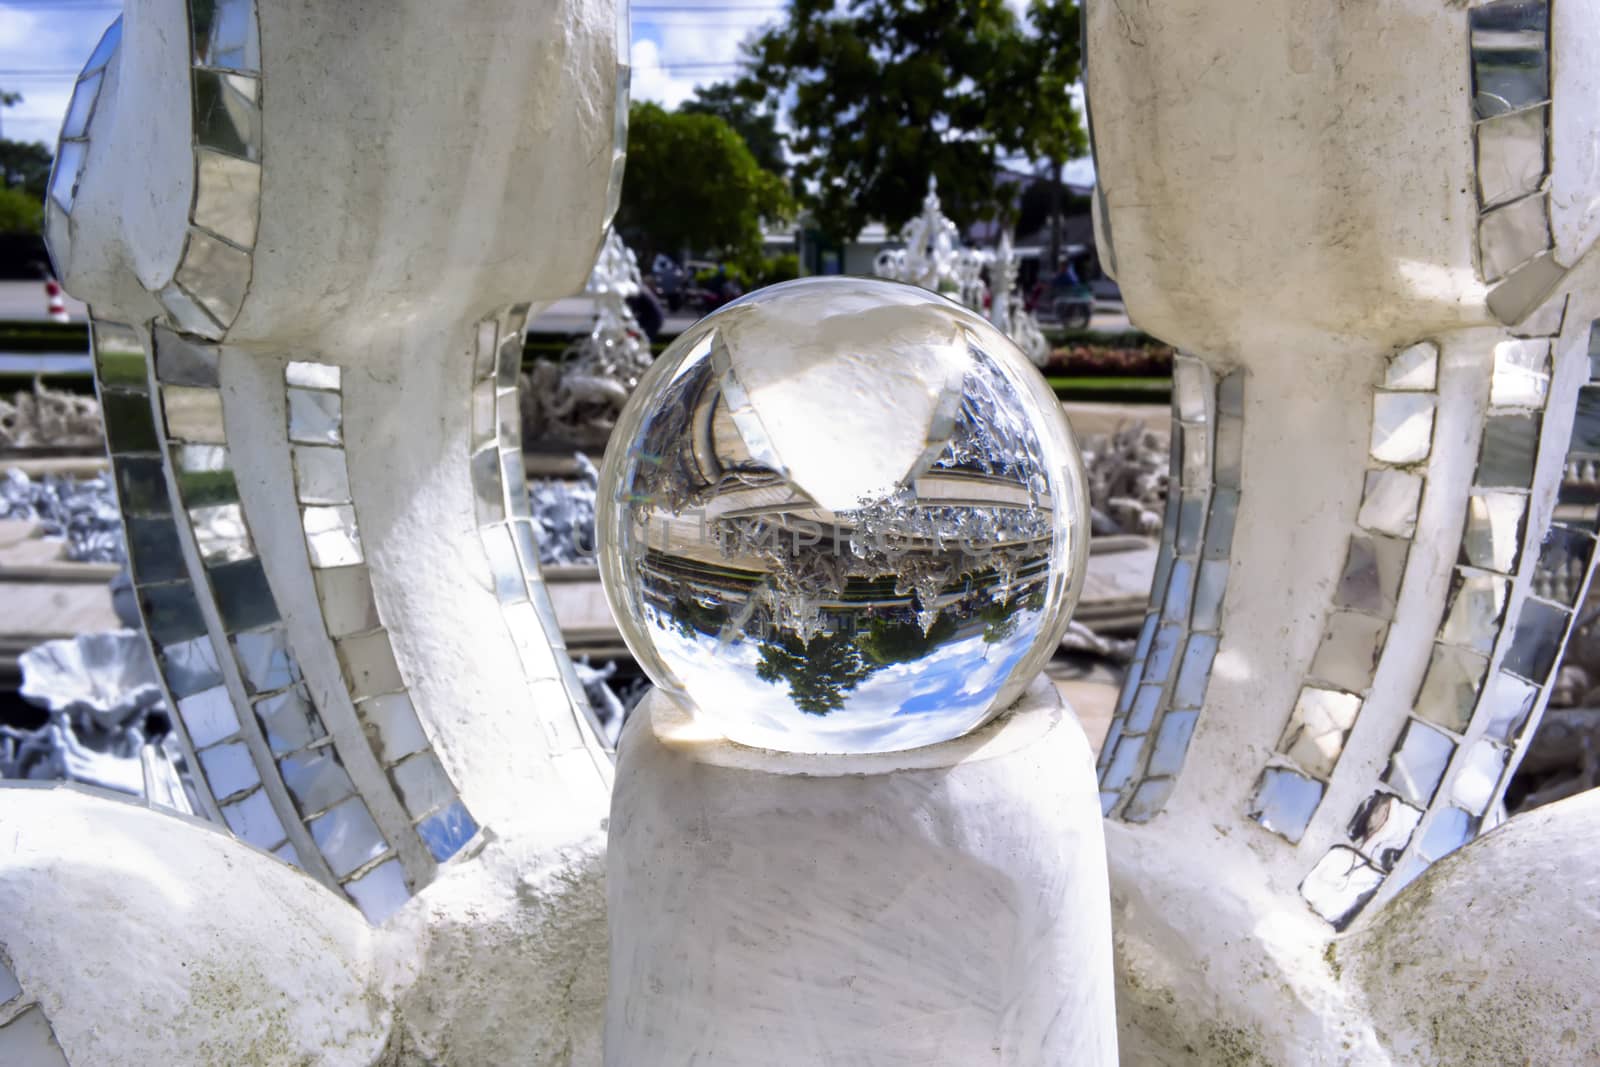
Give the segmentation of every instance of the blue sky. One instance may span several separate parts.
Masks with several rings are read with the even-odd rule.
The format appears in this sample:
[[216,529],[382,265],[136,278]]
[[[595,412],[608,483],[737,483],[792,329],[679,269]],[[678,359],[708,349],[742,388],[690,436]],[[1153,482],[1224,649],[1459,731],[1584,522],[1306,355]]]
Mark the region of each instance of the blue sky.
[[[122,5],[114,0],[0,0],[0,87],[23,93],[24,101],[0,115],[7,138],[54,142],[70,96],[75,73],[88,57],[103,30],[119,14]],[[781,0],[639,0],[633,12],[633,96],[675,106],[690,95],[695,85],[725,80],[735,73],[740,44],[782,8]]]
[[[122,9],[119,0],[0,0],[0,88],[23,93],[24,101],[0,115],[6,138],[55,142],[76,75],[103,31]],[[632,9],[632,88],[634,99],[655,101],[672,108],[691,95],[694,87],[734,77],[741,44],[782,10],[784,0],[635,0]],[[1067,178],[1074,181],[1092,181],[1092,165],[1086,160],[1069,165]],[[1005,0],[1020,9],[1024,0]]]

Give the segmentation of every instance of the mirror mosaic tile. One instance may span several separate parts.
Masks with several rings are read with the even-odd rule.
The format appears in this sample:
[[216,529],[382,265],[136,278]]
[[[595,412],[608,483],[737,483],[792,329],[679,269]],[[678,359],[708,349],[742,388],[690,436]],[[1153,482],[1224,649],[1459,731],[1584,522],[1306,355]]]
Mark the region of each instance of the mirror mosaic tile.
[[160,390],[168,435],[177,441],[226,445],[222,399],[219,389],[166,385]]
[[1198,717],[1199,711],[1174,711],[1164,717],[1148,764],[1147,773],[1150,777],[1176,776],[1182,768]]
[[1420,475],[1402,470],[1384,468],[1366,471],[1363,499],[1357,522],[1361,528],[1377,533],[1408,539],[1414,536],[1424,481]]
[[247,689],[251,694],[267,693],[286,688],[300,680],[300,673],[291,651],[285,629],[280,626],[261,631],[240,633],[233,637],[234,651]]
[[339,445],[343,443],[341,395],[337,393],[289,386],[287,393],[289,430],[288,435],[291,442],[302,444]]
[[1419,842],[1418,850],[1427,860],[1436,861],[1443,858],[1468,843],[1476,836],[1480,820],[1459,808],[1446,806],[1435,814],[1432,821]]
[[1492,415],[1484,421],[1484,435],[1480,450],[1476,481],[1477,486],[1488,488],[1528,488],[1532,484],[1541,420],[1537,414],[1518,414],[1514,415]]
[[1311,775],[1325,779],[1330,776],[1342,753],[1345,741],[1361,709],[1361,698],[1350,694],[1309,686],[1302,689],[1277,749]]
[[1439,350],[1432,342],[1422,342],[1406,348],[1390,359],[1385,369],[1383,384],[1384,389],[1398,391],[1431,391],[1436,389]]
[[1440,630],[1440,639],[1445,643],[1487,654],[1491,652],[1504,620],[1509,584],[1507,579],[1493,575],[1459,570],[1453,579],[1445,618]]
[[1191,624],[1195,631],[1217,631],[1220,627],[1224,600],[1229,572],[1229,561],[1208,559],[1200,565],[1196,586]]
[[1469,13],[1470,37],[1473,63],[1474,109],[1476,117],[1483,119],[1547,101],[1550,97],[1549,58],[1549,13],[1547,0],[1499,0],[1473,8]]
[[1211,673],[1212,665],[1218,650],[1219,638],[1215,635],[1195,633],[1191,635],[1187,642],[1171,701],[1173,708],[1202,708]]
[[292,446],[292,461],[298,499],[304,504],[347,504],[352,502],[344,451],[337,447],[309,446]]
[[339,365],[312,361],[290,361],[285,368],[285,381],[287,386],[320,390],[339,391],[342,385],[342,369]]
[[402,691],[370,698],[357,705],[357,710],[380,761],[387,765],[426,749],[429,743],[408,695]]
[[252,260],[250,254],[223,241],[198,228],[190,229],[188,248],[174,280],[221,324],[231,323],[246,297],[252,273]]
[[330,746],[283,757],[278,764],[285,784],[302,816],[315,816],[355,793],[354,785]]
[[1408,720],[1382,779],[1404,798],[1419,807],[1426,808],[1431,802],[1455,749],[1455,741],[1444,733],[1415,719]]
[[1348,926],[1375,894],[1383,880],[1383,873],[1370,864],[1351,848],[1336,845],[1317,863],[1300,887],[1302,896],[1316,913],[1340,931]]
[[387,845],[360,797],[352,797],[307,823],[313,839],[336,878],[344,878],[387,851]]
[[1450,800],[1453,805],[1475,816],[1482,816],[1495,796],[1499,782],[1509,762],[1510,750],[1486,740],[1481,740],[1468,749],[1450,787]]
[[1550,380],[1550,342],[1545,339],[1503,341],[1495,346],[1490,398],[1491,406],[1542,408],[1548,396]]
[[193,36],[193,51],[197,66],[254,72],[260,70],[260,50],[254,0],[190,0],[190,17]]
[[1358,809],[1348,829],[1348,836],[1357,849],[1383,872],[1391,870],[1409,843],[1423,815],[1422,810],[1406,803],[1390,793],[1379,791],[1373,793]]
[[238,732],[238,725],[231,699],[225,687],[218,685],[177,701],[179,715],[192,743],[196,749],[202,749],[232,737]]
[[469,844],[479,830],[463,804],[458,801],[441,811],[419,823],[417,827],[419,835],[436,862],[442,863],[454,856]]
[[1410,541],[1375,534],[1357,533],[1350,538],[1346,564],[1333,597],[1334,606],[1392,619],[1410,545]]
[[1137,824],[1148,822],[1163,810],[1175,786],[1175,778],[1152,778],[1142,781],[1125,807],[1121,816],[1124,821]]
[[1397,465],[1416,463],[1426,459],[1430,455],[1435,414],[1436,398],[1430,394],[1387,392],[1379,392],[1374,395],[1374,411],[1371,442],[1371,455],[1380,462]]
[[1487,657],[1474,652],[1446,645],[1435,644],[1428,668],[1417,698],[1415,710],[1417,715],[1457,733],[1464,733],[1470,722],[1487,667]]
[[160,647],[175,645],[204,635],[206,630],[191,583],[186,580],[166,584],[141,586],[138,590],[141,613],[152,640]]
[[268,626],[279,621],[279,613],[260,559],[250,559],[208,567],[207,572],[224,628],[229,634]]
[[368,570],[363,564],[317,570],[314,575],[325,624],[330,636],[336,638],[376,630],[381,626]]
[[203,338],[220,339],[225,331],[201,305],[193,295],[186,291],[180,283],[174,281],[156,295],[174,325],[183,331]]
[[255,79],[197,68],[193,73],[194,133],[197,146],[258,162],[261,157],[261,116],[256,100],[257,90]]
[[261,187],[261,168],[259,164],[214,151],[198,149],[196,153],[196,194],[192,222],[242,248],[251,248],[256,244]]
[[455,792],[436,756],[429,751],[411,757],[393,767],[389,773],[405,806],[413,819],[419,819],[455,800]]
[[1593,536],[1586,531],[1557,524],[1550,528],[1540,549],[1533,580],[1533,591],[1541,597],[1570,606],[1576,603],[1587,577],[1595,543]]
[[1532,681],[1547,679],[1555,668],[1556,660],[1566,636],[1571,616],[1565,609],[1530,598],[1524,602],[1514,630],[1511,645],[1502,662],[1503,669]]
[[1477,172],[1480,201],[1487,207],[1494,207],[1539,191],[1547,174],[1546,132],[1549,119],[1549,107],[1533,107],[1496,116],[1480,123],[1476,128]]
[[283,825],[264,790],[258,790],[240,801],[222,806],[222,813],[227,824],[237,837],[256,847],[269,851],[279,846],[286,839]]
[[220,381],[220,354],[218,348],[195,344],[166,329],[157,327],[154,331],[156,378],[165,385],[188,386],[211,390],[217,389]]
[[250,559],[255,555],[255,547],[245,520],[240,503],[219,506],[190,508],[187,513],[202,561],[208,566]]
[[1500,670],[1493,676],[1485,690],[1484,703],[1486,710],[1485,737],[1508,744],[1516,740],[1534,710],[1539,694],[1539,686]]
[[1523,540],[1528,499],[1525,495],[1500,492],[1476,493],[1469,497],[1465,529],[1461,547],[1461,561],[1481,569],[1510,575],[1516,570]]
[[257,700],[253,706],[269,746],[275,755],[282,755],[303,749],[326,736],[326,731],[310,702],[309,696],[304,687],[298,687]]
[[1278,834],[1292,843],[1299,842],[1321,802],[1325,788],[1323,783],[1290,769],[1270,767],[1263,771],[1247,815],[1266,829]]
[[208,636],[202,636],[159,649],[162,674],[174,699],[181,699],[222,684],[222,677],[215,650]]
[[247,746],[239,742],[232,742],[198,752],[199,762],[214,796],[222,801],[260,786],[260,779]]
[[130,517],[125,518],[128,557],[133,578],[141,585],[178,580],[186,576],[186,571],[178,540],[176,523],[169,517]]
[[401,691],[405,688],[389,640],[387,631],[380,630],[367,634],[345,638],[336,642],[336,648],[348,691],[352,699],[358,701],[384,693]]
[[398,860],[391,860],[380,864],[365,874],[346,883],[343,888],[370,924],[381,924],[404,906],[410,898],[411,892],[406,881],[403,868]]
[[347,567],[364,562],[364,555],[353,507],[346,505],[334,506],[309,506],[302,509],[302,524],[312,565],[316,569]]
[[1371,685],[1387,633],[1389,624],[1382,619],[1354,612],[1334,612],[1328,619],[1321,643],[1312,664],[1311,673],[1321,681],[1354,693],[1365,692]]

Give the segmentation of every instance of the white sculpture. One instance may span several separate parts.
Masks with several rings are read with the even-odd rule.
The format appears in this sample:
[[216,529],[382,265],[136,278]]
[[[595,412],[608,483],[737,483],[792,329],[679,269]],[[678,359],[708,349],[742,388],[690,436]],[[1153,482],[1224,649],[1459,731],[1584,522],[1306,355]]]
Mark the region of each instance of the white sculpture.
[[649,341],[626,301],[644,288],[637,260],[615,230],[609,230],[584,291],[595,303],[595,320],[590,333],[567,348],[560,364],[541,362],[534,367],[525,385],[529,408],[524,419],[524,432],[534,439],[554,439],[582,445],[603,445],[609,436],[622,407],[653,360]]
[[[1595,798],[1578,799],[1512,822],[1436,864],[1494,822],[1498,798],[1531,736],[1591,562],[1594,516],[1558,498],[1563,466],[1600,446],[1590,362],[1600,196],[1592,148],[1600,122],[1591,76],[1600,52],[1600,9],[1567,0],[1340,5],[1169,0],[1087,6],[1088,83],[1099,177],[1098,244],[1136,323],[1192,354],[1175,367],[1174,491],[1148,624],[1100,764],[1116,916],[1123,1053],[1132,1063],[1573,1064],[1600,1061],[1600,1006],[1593,958],[1553,948],[1593,926],[1594,860]],[[1512,911],[1538,885],[1539,907]]]
[[[610,778],[536,578],[514,432],[522,300],[571,292],[592,259],[606,220],[620,54],[609,5],[337,3],[135,0],[80,79],[58,152],[47,222],[60,276],[94,307],[97,368],[142,611],[196,780],[199,822],[66,789],[5,789],[0,860],[0,1060],[26,1062],[597,1063],[604,973],[599,838]],[[1600,454],[1600,386],[1589,379],[1600,198],[1592,152],[1600,14],[1571,0],[1343,4],[1173,0],[1088,7],[1089,86],[1100,175],[1097,241],[1139,324],[1191,352],[1175,366],[1175,481],[1150,619],[1099,770],[1117,935],[1121,1045],[1128,1063],[1584,1063],[1600,1060],[1593,961],[1581,951],[1596,883],[1593,794],[1512,821],[1475,843],[1528,741],[1593,560],[1591,522],[1558,496],[1561,470]],[[713,776],[733,747],[706,740],[672,752],[671,703],[658,698],[632,729],[642,790],[663,773],[770,783],[779,802],[814,788],[784,757]],[[117,953],[85,916],[110,898],[123,908]],[[660,930],[623,917],[641,961],[659,960]],[[932,233],[929,257],[955,276],[954,246]],[[944,747],[951,781],[985,773]],[[681,892],[684,856],[654,868]],[[970,737],[1026,720],[1026,708]]]
[[[989,319],[1041,367],[1049,357],[1049,347],[1035,317],[1023,307],[1022,294],[1014,292],[1017,279],[1017,263],[1009,232],[1003,234],[997,252],[964,247],[956,224],[943,214],[937,191],[936,178],[930,177],[922,214],[908,222],[901,235],[906,248],[880,251],[874,262],[874,273],[879,277],[902,281],[946,295],[981,314],[990,301]],[[983,270],[990,269],[995,284],[985,284]]]
[[[604,955],[599,862],[611,774],[539,579],[520,463],[516,388],[528,302],[573,292],[596,257],[620,174],[627,54],[613,4],[313,3],[132,0],[78,81],[51,184],[47,226],[60,277],[93,308],[97,370],[139,602],[197,792],[199,824],[58,789],[7,793],[0,820],[13,847],[0,858],[0,956],[21,989],[0,1016],[0,1061],[26,1040],[53,1045],[76,1064],[124,1062],[596,1062]],[[126,905],[116,959],[102,970],[104,925],[61,921],[113,896]]]

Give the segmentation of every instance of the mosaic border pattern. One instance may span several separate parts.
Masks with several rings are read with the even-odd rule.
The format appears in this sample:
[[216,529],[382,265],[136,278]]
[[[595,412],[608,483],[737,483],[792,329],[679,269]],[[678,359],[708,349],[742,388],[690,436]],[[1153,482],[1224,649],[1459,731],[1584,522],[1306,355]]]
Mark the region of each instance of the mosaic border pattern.
[[1549,197],[1552,85],[1549,0],[1494,0],[1467,12],[1472,72],[1472,114],[1478,211],[1477,244],[1479,276],[1493,287],[1487,299],[1490,310],[1505,324],[1520,322],[1549,297],[1568,272],[1555,259]]
[[260,40],[255,0],[189,0],[195,185],[185,246],[172,281],[156,295],[174,327],[211,340],[220,339],[238,316],[251,281],[260,207],[262,143]]
[[163,685],[172,723],[186,765],[191,807],[215,822],[224,820],[219,805],[198,769],[197,750],[186,721],[188,714],[212,707],[218,693],[231,709],[217,656],[186,566],[176,525],[162,439],[154,418],[150,388],[150,369],[143,338],[130,326],[95,319],[91,328],[91,343],[109,456],[125,534],[129,568],[146,636]]
[[1243,429],[1244,371],[1239,369],[1218,380],[1206,363],[1187,355],[1174,361],[1172,463],[1164,530],[1152,586],[1150,604],[1098,763],[1102,814],[1132,823],[1148,822],[1164,809],[1181,770],[1204,702],[1212,665],[1222,637],[1221,620],[1231,562],[1233,536],[1240,496]]
[[1396,608],[1426,483],[1426,464],[1432,454],[1438,399],[1439,348],[1426,340],[1405,349],[1387,360],[1381,386],[1373,395],[1369,460],[1360,507],[1319,645],[1274,752],[1257,782],[1246,817],[1290,842],[1298,844],[1318,809],[1372,685]]
[[494,589],[526,677],[537,689],[550,686],[550,697],[579,712],[579,716],[542,715],[554,752],[589,747],[614,758],[614,751],[601,740],[605,735],[572,664],[538,562],[538,542],[532,519],[522,457],[519,391],[528,305],[517,305],[476,325],[472,374],[470,467],[476,517]]
[[[1537,725],[1577,607],[1586,591],[1595,554],[1595,502],[1562,498],[1549,523],[1534,523],[1532,490],[1552,462],[1568,469],[1600,454],[1600,378],[1594,374],[1595,328],[1591,328],[1588,351],[1574,358],[1589,360],[1588,383],[1561,397],[1551,398],[1553,337],[1510,339],[1495,345],[1484,431],[1453,579],[1427,671],[1376,789],[1358,805],[1347,827],[1348,843],[1334,846],[1313,868],[1300,890],[1315,911],[1339,930],[1348,926],[1392,875],[1402,888],[1431,864],[1471,841],[1484,829]],[[1543,417],[1551,401],[1574,405],[1575,417],[1567,451],[1558,461],[1539,457]]]
[[123,18],[119,15],[106,30],[76,81],[61,131],[45,199],[45,224],[50,248],[63,257],[72,244],[69,221],[88,155],[89,145],[88,130],[98,103],[108,64],[120,45]]
[[69,1067],[69,1062],[60,1047],[49,1020],[36,998],[27,995],[4,956],[0,954],[0,1063],[22,1065],[29,1067]]
[[[437,865],[459,855],[480,832],[423,731],[377,606],[349,479],[343,427],[343,372],[336,364],[292,360],[284,370],[287,432],[301,527],[326,632],[337,655],[343,682],[371,751],[421,843]],[[303,747],[279,757],[287,782],[303,782],[314,836],[323,821],[339,816],[360,828],[362,846],[330,860],[349,894],[367,909],[386,913],[399,907],[409,896],[404,860],[383,838],[327,739],[302,733],[292,739]],[[349,836],[335,824],[327,828],[325,836],[342,841]],[[412,872],[418,887],[431,879],[431,872]]]

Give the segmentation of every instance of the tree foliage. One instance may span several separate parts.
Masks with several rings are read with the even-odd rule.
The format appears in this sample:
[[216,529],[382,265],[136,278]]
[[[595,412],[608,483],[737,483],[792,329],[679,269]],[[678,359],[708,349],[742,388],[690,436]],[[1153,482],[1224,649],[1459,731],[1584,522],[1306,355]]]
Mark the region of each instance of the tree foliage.
[[24,189],[12,187],[0,187],[0,233],[39,233],[42,227],[43,213],[43,202]]
[[850,0],[838,9],[833,0],[791,0],[786,21],[751,43],[750,74],[740,89],[787,108],[796,174],[820,227],[837,237],[850,238],[875,219],[896,230],[917,213],[930,176],[936,177],[946,213],[963,225],[1009,208],[995,186],[996,163],[1001,150],[1060,160],[1081,149],[1083,133],[1066,88],[1077,75],[1076,4],[1071,0],[1036,0],[1033,18],[1043,20],[1046,33],[1030,34],[1001,0]]
[[635,103],[630,110],[627,171],[616,225],[647,265],[655,253],[707,253],[734,258],[760,255],[764,223],[788,218],[794,206],[783,179],[761,167],[742,138],[724,119],[712,114],[673,113],[651,103]]
[[678,109],[679,113],[716,115],[724,120],[744,141],[759,166],[781,177],[788,175],[788,168],[783,149],[783,135],[778,131],[776,108],[770,105],[762,106],[760,94],[747,92],[738,85],[724,82],[695,88],[693,98],[681,104]]

